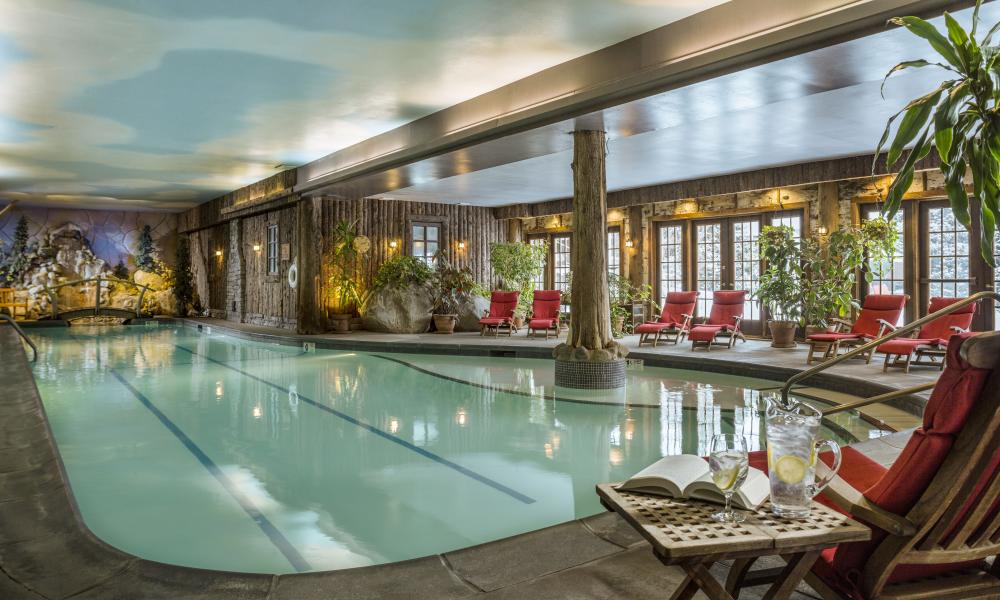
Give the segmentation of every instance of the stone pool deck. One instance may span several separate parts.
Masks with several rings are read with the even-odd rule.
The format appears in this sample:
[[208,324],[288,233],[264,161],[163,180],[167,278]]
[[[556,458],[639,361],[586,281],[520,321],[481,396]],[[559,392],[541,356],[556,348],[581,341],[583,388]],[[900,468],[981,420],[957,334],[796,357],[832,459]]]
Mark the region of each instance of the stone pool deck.
[[[4,382],[0,399],[0,599],[244,599],[251,600],[372,599],[545,598],[599,598],[660,599],[668,596],[683,579],[680,569],[663,567],[653,556],[648,545],[615,514],[606,513],[466,549],[399,563],[338,571],[285,575],[258,575],[210,571],[160,564],[124,553],[100,541],[85,527],[74,501],[22,345],[12,328],[0,326],[0,381]],[[399,351],[459,351],[496,352],[498,342],[461,335],[442,339],[446,336],[417,336],[369,343],[392,344]],[[904,432],[855,446],[882,464],[891,464],[907,439]],[[732,369],[725,362],[744,364],[770,353],[764,343],[751,343],[727,354],[730,358],[707,361],[700,352],[693,360],[717,370]],[[505,348],[528,348],[517,355],[545,354],[548,341],[506,340]],[[329,344],[357,344],[376,334],[354,334],[325,340],[323,335],[305,339]],[[686,349],[660,348],[647,354],[674,364]],[[845,373],[832,382],[840,385],[863,384],[862,378]],[[241,327],[241,334],[265,339],[275,333]],[[815,598],[815,594],[804,585],[792,598]],[[759,598],[761,588],[750,588],[740,598]],[[776,375],[794,367],[777,364],[768,366]],[[712,567],[718,576],[725,573],[728,565],[721,563]],[[862,372],[869,378],[881,372],[872,365]],[[285,337],[285,343],[300,343]]]

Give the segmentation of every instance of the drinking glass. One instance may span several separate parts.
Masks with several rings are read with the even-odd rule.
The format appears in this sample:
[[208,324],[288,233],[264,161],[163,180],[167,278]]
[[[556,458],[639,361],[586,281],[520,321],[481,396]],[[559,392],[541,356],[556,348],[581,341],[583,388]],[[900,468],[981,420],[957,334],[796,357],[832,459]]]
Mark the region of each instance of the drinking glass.
[[709,463],[710,470],[713,481],[725,496],[725,507],[723,511],[711,515],[717,521],[728,523],[739,523],[745,520],[746,514],[732,510],[731,505],[732,496],[746,480],[748,473],[748,455],[746,439],[742,436],[731,434],[720,434],[714,436],[711,441]]

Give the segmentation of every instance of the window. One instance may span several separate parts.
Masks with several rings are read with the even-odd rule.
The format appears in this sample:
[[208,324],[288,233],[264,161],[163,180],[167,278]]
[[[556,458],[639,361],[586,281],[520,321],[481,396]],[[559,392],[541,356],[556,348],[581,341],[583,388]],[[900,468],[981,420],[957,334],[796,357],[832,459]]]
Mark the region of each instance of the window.
[[713,292],[722,288],[722,223],[715,222],[713,223],[696,223],[696,290],[700,292],[697,309],[699,316],[708,316],[711,312]]
[[621,228],[616,226],[608,229],[607,236],[607,253],[608,275],[621,275]]
[[941,297],[963,297],[970,295],[970,233],[956,220],[948,206],[929,205],[924,207],[924,213],[926,253],[926,298]]
[[[890,261],[886,261],[878,265],[869,262],[866,268],[873,273],[873,280],[867,284],[867,294],[891,294],[898,295],[906,293],[905,276],[905,229],[904,210],[898,210],[893,220],[898,235],[894,255]],[[881,207],[874,205],[862,208],[862,219],[866,221],[874,219],[881,216]]]
[[[534,289],[538,290],[542,290],[546,289],[546,273],[548,265],[548,261],[546,258],[542,269],[538,276],[534,280]],[[533,246],[544,246],[547,241],[545,237],[534,237],[528,239],[528,243]]]
[[571,267],[571,237],[567,234],[561,234],[552,236],[553,276],[553,288],[564,292],[568,289]]
[[661,306],[665,303],[666,296],[669,292],[684,291],[683,231],[683,226],[679,224],[665,223],[658,226],[658,245],[657,249],[658,265],[658,290]]
[[412,235],[411,252],[411,256],[420,260],[431,266],[435,265],[435,256],[439,250],[440,226],[436,224],[422,223],[413,223],[411,230]]
[[277,275],[279,271],[279,249],[278,228],[277,224],[272,224],[267,227],[267,240],[266,249],[267,273],[271,275]]
[[733,261],[733,274],[732,289],[749,291],[747,309],[744,316],[749,320],[759,320],[761,315],[760,302],[752,298],[759,285],[761,270],[758,241],[760,230],[760,220],[755,218],[751,220],[736,220],[732,221],[731,229]]

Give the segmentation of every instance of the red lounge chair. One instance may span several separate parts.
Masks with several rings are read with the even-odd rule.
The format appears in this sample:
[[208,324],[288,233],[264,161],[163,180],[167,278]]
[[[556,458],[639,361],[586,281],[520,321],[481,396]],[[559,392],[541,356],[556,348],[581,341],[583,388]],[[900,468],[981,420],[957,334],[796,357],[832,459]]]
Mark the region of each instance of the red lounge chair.
[[695,312],[696,302],[700,292],[694,291],[682,291],[667,293],[665,304],[658,320],[647,322],[636,327],[635,332],[640,334],[639,345],[650,341],[655,348],[661,338],[676,345],[689,333],[692,319]]
[[561,290],[539,290],[534,292],[533,296],[531,314],[528,324],[528,335],[533,336],[535,331],[544,331],[547,340],[551,331],[558,339],[559,333],[559,316],[561,301]]
[[[810,346],[806,364],[812,364],[818,346],[825,346],[822,361],[837,356],[841,347],[849,347],[863,344],[880,337],[898,321],[908,299],[908,295],[880,295],[874,294],[866,297],[857,319],[853,324],[839,319],[834,319],[837,328],[834,332],[813,334],[807,337],[806,341]],[[862,356],[869,364],[873,354],[870,350]],[[849,332],[839,332],[841,326],[851,327]]]
[[[848,446],[837,477],[818,499],[868,524],[874,532],[870,541],[844,544],[822,551],[805,580],[825,599],[871,600],[875,599],[1000,598],[1000,570],[995,563],[991,568],[984,559],[997,556],[1000,545],[1000,331],[981,335],[961,334],[952,337],[948,345],[946,366],[938,381],[924,413],[922,426],[915,430],[901,454],[888,469]],[[731,594],[739,589],[750,563],[746,559],[736,561],[726,585]],[[750,465],[767,470],[766,450],[750,453]]]
[[[747,293],[744,289],[740,291],[713,291],[713,303],[710,315],[704,323],[694,326],[688,335],[688,339],[692,341],[692,350],[701,345],[705,345],[709,351],[713,344],[732,348],[735,344],[737,338],[746,341],[740,329]],[[718,338],[725,338],[726,342],[718,342]]]
[[520,292],[516,291],[507,292],[501,291],[493,291],[491,295],[490,308],[479,321],[481,328],[481,336],[492,330],[495,336],[499,335],[500,329],[505,327],[509,337],[516,329],[513,323],[513,316],[519,297]]
[[[940,317],[921,327],[915,338],[896,338],[877,347],[876,352],[886,354],[882,371],[886,372],[890,366],[903,368],[908,373],[911,365],[919,365],[936,366],[943,370],[947,344],[950,338],[957,333],[969,332],[978,302],[972,303],[952,313]],[[931,299],[927,314],[932,314],[964,299],[935,297]],[[930,362],[921,362],[922,357],[928,357]],[[934,357],[941,357],[940,362]]]

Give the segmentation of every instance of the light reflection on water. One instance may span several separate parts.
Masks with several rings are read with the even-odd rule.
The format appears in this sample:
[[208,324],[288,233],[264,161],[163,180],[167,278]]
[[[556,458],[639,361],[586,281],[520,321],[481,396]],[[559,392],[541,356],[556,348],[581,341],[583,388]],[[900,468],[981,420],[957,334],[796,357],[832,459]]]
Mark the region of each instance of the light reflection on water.
[[[341,568],[412,558],[476,544],[600,512],[593,484],[623,479],[665,454],[706,453],[708,441],[717,433],[742,432],[753,449],[763,448],[761,400],[775,382],[651,367],[629,373],[625,392],[599,395],[555,388],[551,361],[537,360],[323,351],[305,354],[296,348],[254,343],[172,327],[51,330],[40,333],[36,378],[80,507],[89,526],[106,541],[145,558],[206,568],[290,573],[293,564],[190,450],[112,374],[112,370],[143,396],[217,466],[230,485],[263,515],[313,569]],[[855,415],[844,413],[822,433],[843,443],[872,436],[874,429]]]

